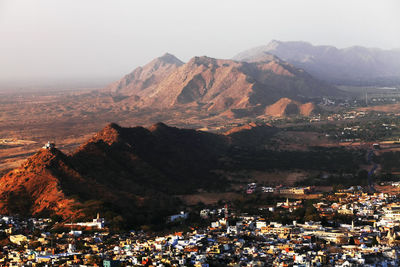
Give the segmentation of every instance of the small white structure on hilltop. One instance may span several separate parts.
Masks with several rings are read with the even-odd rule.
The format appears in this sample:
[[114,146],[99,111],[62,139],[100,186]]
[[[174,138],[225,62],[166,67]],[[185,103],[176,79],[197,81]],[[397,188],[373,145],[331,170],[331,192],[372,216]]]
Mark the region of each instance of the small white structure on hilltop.
[[97,216],[92,222],[86,222],[68,223],[64,225],[69,226],[74,226],[87,227],[100,229],[104,228],[105,221],[104,218],[100,218],[98,213]]
[[50,149],[55,148],[55,143],[51,143],[49,140],[42,148],[46,149]]

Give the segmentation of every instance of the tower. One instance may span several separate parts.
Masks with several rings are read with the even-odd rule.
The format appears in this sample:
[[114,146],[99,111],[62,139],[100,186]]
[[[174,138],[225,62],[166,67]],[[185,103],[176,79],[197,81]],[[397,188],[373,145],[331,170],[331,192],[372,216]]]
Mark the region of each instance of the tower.
[[225,216],[226,228],[230,227],[229,226],[228,221],[228,207],[227,203],[225,203],[225,207],[224,210]]

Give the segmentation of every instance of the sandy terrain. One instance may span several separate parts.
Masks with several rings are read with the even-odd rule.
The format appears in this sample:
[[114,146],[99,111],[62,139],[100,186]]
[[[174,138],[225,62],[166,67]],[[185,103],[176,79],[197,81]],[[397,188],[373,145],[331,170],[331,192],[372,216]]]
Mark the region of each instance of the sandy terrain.
[[364,107],[357,109],[360,111],[377,111],[391,113],[400,113],[400,103],[396,103],[398,104],[391,104],[374,106]]

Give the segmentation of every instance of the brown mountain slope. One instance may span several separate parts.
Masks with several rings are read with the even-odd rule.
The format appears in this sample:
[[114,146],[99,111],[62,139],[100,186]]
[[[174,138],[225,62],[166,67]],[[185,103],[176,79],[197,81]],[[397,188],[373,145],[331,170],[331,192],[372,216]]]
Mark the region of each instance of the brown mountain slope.
[[182,130],[159,123],[148,129],[141,127],[123,128],[115,124],[110,124],[84,144],[69,157],[56,149],[41,149],[38,153],[31,157],[20,167],[6,174],[0,181],[0,213],[5,214],[61,215],[65,219],[74,219],[87,216],[92,216],[97,212],[101,212],[110,218],[121,215],[131,224],[142,224],[161,219],[178,208],[177,201],[170,195],[192,192],[196,189],[222,185],[222,180],[209,172],[218,165],[218,158],[227,148],[228,143],[225,137],[192,130]]
[[162,56],[153,60],[149,63],[142,67],[139,67],[118,81],[109,86],[106,90],[111,92],[130,96],[139,94],[142,90],[151,88],[158,84],[161,80],[167,77],[170,73],[174,71],[180,66],[184,64],[184,63],[174,56],[167,53]]
[[141,87],[141,91],[128,87],[121,87],[119,92],[124,92],[132,97],[122,100],[121,105],[133,106],[140,109],[146,108],[163,110],[181,108],[189,108],[214,115],[229,114],[236,116],[258,115],[263,113],[265,107],[277,101],[284,96],[299,101],[303,101],[307,99],[325,96],[339,95],[342,93],[337,89],[314,79],[305,72],[273,56],[269,56],[255,62],[240,62],[229,60],[214,59],[207,57],[194,57],[187,63],[170,72],[167,76],[148,86]]
[[178,106],[187,106],[202,107],[202,109],[209,111],[215,111],[224,110],[230,107],[246,107],[248,100],[248,95],[251,91],[252,84],[247,81],[245,75],[239,71],[240,63],[233,62],[228,60],[220,60],[204,57],[196,57],[178,69],[165,79],[159,83],[153,91],[146,95],[142,95],[142,100],[136,104],[141,107],[150,107],[162,109],[172,108]]
[[[261,126],[255,122],[250,122],[250,123],[235,127],[232,128],[223,134],[227,135],[231,135],[236,133],[241,132],[245,130],[251,130],[255,128]],[[268,123],[267,126],[270,126]]]
[[310,102],[303,104],[299,103],[301,102],[294,101],[288,98],[282,98],[273,104],[266,107],[265,111],[265,115],[276,117],[282,117],[290,115],[299,115],[308,116],[315,111],[316,108],[314,104]]
[[5,214],[11,213],[30,214],[35,215],[45,213],[50,210],[55,214],[61,215],[67,217],[78,217],[82,214],[80,210],[74,210],[73,207],[77,204],[75,200],[66,196],[62,186],[68,183],[79,183],[80,176],[74,170],[70,168],[67,157],[56,149],[47,150],[42,148],[38,153],[31,157],[20,167],[10,172],[1,178],[0,183],[0,213]]

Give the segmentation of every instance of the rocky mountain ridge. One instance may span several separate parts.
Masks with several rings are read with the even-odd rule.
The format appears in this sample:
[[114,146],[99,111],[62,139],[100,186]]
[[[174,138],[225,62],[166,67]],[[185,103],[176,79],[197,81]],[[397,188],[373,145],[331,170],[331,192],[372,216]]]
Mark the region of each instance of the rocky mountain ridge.
[[299,68],[303,69],[318,79],[337,84],[352,85],[386,85],[399,84],[400,80],[400,53],[398,49],[388,50],[384,50],[376,48],[368,48],[360,46],[355,46],[343,49],[339,49],[333,46],[322,45],[316,46],[306,42],[300,42],[296,41],[288,42],[273,40],[267,45],[254,48],[242,52],[233,57],[234,60],[249,62],[260,60],[267,56],[274,55],[290,63]]
[[[200,111],[215,116],[223,116],[234,117],[263,115],[266,107],[285,97],[300,102],[305,102],[309,100],[326,96],[338,96],[343,93],[337,88],[315,79],[304,71],[274,56],[268,55],[256,61],[246,62],[218,59],[207,57],[194,57],[188,63],[183,64],[174,57],[169,55],[170,61],[159,59],[154,60],[147,65],[137,69],[109,87],[109,91],[122,99],[118,104],[133,107],[137,109],[153,109],[164,110],[180,108]],[[154,65],[159,65],[163,66],[155,69]]]

